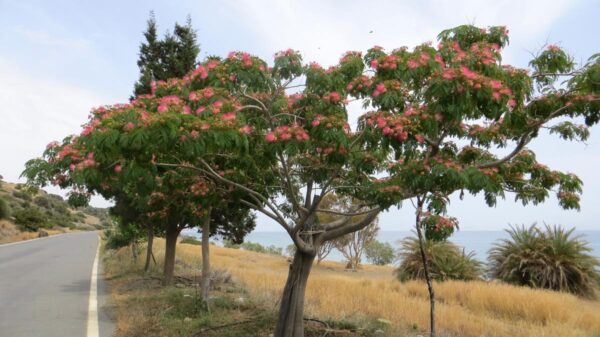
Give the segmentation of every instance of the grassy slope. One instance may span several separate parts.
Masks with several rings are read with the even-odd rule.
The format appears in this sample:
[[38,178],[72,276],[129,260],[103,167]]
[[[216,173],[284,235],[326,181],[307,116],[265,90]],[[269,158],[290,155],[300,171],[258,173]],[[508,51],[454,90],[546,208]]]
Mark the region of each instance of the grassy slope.
[[[30,239],[38,237],[38,232],[33,232],[23,231],[10,219],[0,220],[0,244]],[[43,229],[50,235],[65,233],[74,230],[93,230],[101,223],[101,219],[94,215],[82,211],[84,218],[74,221],[74,226],[71,228],[56,226],[50,229]],[[17,184],[6,182],[0,180],[0,197],[6,201],[14,208],[26,201],[13,195],[14,192],[17,191]],[[71,208],[65,201],[53,201],[60,203],[73,215],[81,211]],[[32,196],[32,199],[38,196],[48,197],[50,195],[41,189],[36,196]],[[36,207],[33,201],[29,201],[32,207]]]
[[[571,295],[494,283],[476,282],[446,282],[437,284],[439,328],[443,331],[442,336],[492,336],[497,337],[562,336],[600,336],[600,301],[587,301]],[[326,262],[314,268],[310,278],[307,294],[307,315],[324,319],[366,321],[381,318],[394,322],[394,328],[388,330],[388,336],[413,336],[408,332],[412,326],[420,330],[428,325],[428,306],[426,286],[419,282],[400,283],[392,277],[392,268],[365,265],[363,269],[355,273],[344,271],[342,263]],[[241,285],[248,290],[257,303],[265,303],[273,310],[286,278],[288,263],[287,258],[212,246],[212,267],[228,270]],[[179,275],[199,276],[200,247],[180,243],[177,254],[177,271]],[[139,335],[124,333],[137,324],[120,315],[120,325],[124,325],[122,336],[135,336]],[[164,241],[159,239],[155,244],[155,252],[160,264],[163,254]],[[123,261],[129,260],[128,251],[118,253]],[[118,305],[121,296],[129,296],[125,291],[114,295]],[[120,265],[118,269],[122,271],[132,266]]]

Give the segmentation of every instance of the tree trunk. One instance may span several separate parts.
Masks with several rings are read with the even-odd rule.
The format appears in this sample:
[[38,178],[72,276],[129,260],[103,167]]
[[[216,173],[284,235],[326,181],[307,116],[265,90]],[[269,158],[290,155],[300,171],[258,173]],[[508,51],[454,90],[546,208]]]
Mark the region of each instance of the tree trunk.
[[279,312],[277,325],[275,330],[274,337],[304,337],[304,325],[303,318],[305,292],[308,278],[315,256],[304,253],[297,249],[288,274],[288,278],[282,295]]
[[423,264],[425,276],[428,288],[430,303],[430,337],[436,337],[435,322],[435,294],[432,281],[431,276],[429,272],[428,260],[425,252],[424,241],[421,226],[421,218],[422,204],[417,211],[416,222],[416,228],[418,236],[421,257]]
[[210,231],[210,209],[203,222],[202,227],[202,280],[201,291],[202,303],[205,308],[208,309],[210,284],[210,260],[209,249],[210,241],[209,243]]
[[153,243],[154,233],[153,228],[152,226],[148,226],[148,238],[146,256],[144,270],[146,272],[148,271],[150,266],[150,262],[153,257]]
[[163,285],[167,286],[172,284],[173,277],[174,273],[174,269],[176,250],[176,245],[180,230],[177,225],[168,225],[166,232],[166,242],[165,255],[164,266],[163,281]]

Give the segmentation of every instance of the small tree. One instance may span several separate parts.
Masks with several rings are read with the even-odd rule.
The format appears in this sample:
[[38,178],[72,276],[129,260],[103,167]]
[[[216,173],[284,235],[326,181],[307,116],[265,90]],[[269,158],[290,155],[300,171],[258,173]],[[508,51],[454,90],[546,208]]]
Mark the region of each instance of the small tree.
[[377,219],[374,219],[369,225],[358,231],[346,235],[335,240],[334,244],[337,250],[340,251],[347,261],[347,264],[346,268],[356,271],[361,263],[362,257],[368,244],[372,242],[376,237],[379,230]]
[[134,95],[132,99],[137,96],[151,94],[154,81],[166,81],[171,78],[182,77],[195,67],[200,49],[198,44],[196,31],[193,29],[190,16],[187,17],[186,25],[175,24],[173,33],[167,33],[162,40],[158,39],[156,21],[153,11],[150,16],[147,22],[147,29],[144,33],[145,41],[140,44],[139,58],[137,63],[140,71],[140,77],[134,86]]
[[368,261],[374,264],[379,265],[387,265],[393,262],[395,257],[395,253],[393,247],[387,242],[381,242],[375,239],[366,245],[365,250],[365,254]]

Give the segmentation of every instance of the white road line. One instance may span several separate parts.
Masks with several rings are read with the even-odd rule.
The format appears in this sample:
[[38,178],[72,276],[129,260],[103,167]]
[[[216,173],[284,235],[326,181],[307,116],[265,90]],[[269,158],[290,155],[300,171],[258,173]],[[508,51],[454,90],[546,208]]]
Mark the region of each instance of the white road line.
[[95,258],[93,263],[91,275],[90,288],[88,309],[87,328],[87,337],[99,337],[98,311],[97,290],[98,264],[99,255],[100,247],[99,236],[98,238],[98,245]]

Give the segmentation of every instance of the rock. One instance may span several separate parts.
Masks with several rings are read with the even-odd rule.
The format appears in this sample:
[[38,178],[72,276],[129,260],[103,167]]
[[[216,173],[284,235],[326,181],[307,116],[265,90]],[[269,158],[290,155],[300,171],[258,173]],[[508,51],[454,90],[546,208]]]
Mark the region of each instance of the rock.
[[43,230],[39,230],[38,234],[38,238],[44,237],[48,237],[49,236],[48,232],[47,232]]

